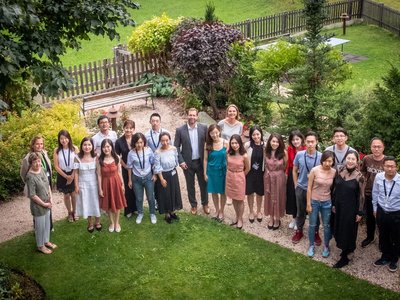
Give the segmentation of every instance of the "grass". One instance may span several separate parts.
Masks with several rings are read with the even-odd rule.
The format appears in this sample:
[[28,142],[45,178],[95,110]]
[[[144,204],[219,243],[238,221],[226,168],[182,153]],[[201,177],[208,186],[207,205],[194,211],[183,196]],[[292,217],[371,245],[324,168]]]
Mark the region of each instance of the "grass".
[[[279,12],[302,8],[301,0],[287,0],[283,1],[269,0],[255,0],[251,1],[241,0],[213,0],[218,18],[227,23],[233,23],[248,19],[256,18],[273,14]],[[191,17],[203,17],[206,4],[210,0],[176,0],[172,1],[162,0],[138,0],[141,6],[140,10],[132,10],[132,17],[139,26],[144,21],[150,19],[154,16],[158,16],[165,12],[172,18],[176,18],[180,16]],[[126,44],[134,28],[132,27],[119,27],[119,32],[121,36],[121,41],[111,41],[105,37],[91,35],[91,41],[82,41],[82,48],[79,52],[71,50],[61,60],[66,67],[85,63],[95,61],[113,56],[112,48],[119,43]]]
[[386,75],[391,63],[400,66],[400,38],[393,34],[376,26],[368,25],[353,25],[347,28],[345,37],[342,33],[342,29],[337,29],[329,31],[335,33],[336,37],[350,40],[350,42],[344,45],[344,52],[368,57],[367,60],[355,63],[352,63],[353,69],[353,78],[349,80],[345,83],[344,88],[353,90],[361,88],[372,88],[376,83],[381,81],[381,76]]
[[55,233],[52,241],[60,246],[52,255],[46,256],[35,251],[34,234],[29,233],[0,245],[0,260],[11,266],[24,270],[43,286],[49,299],[137,299],[141,298],[154,299],[169,298],[180,299],[295,299],[354,299],[360,295],[365,299],[399,299],[398,294],[358,279],[274,244],[205,218],[182,214],[181,222],[169,225],[160,220],[159,224],[151,225],[147,217],[139,227],[132,221],[122,220],[123,231],[119,234],[104,232],[90,234],[86,232],[84,219],[71,225],[62,220],[55,224]]

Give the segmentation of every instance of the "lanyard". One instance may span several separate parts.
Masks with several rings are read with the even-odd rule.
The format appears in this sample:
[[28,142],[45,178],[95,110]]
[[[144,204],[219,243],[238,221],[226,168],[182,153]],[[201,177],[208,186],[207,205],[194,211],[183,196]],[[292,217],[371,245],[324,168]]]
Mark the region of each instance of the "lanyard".
[[62,149],[62,152],[64,160],[66,167],[70,168],[69,167],[70,163],[70,154],[71,152],[68,148],[68,164],[67,162],[64,151],[64,149]]
[[138,153],[136,149],[135,150],[135,151],[137,155],[139,161],[140,167],[143,171],[145,168],[145,153],[143,148],[143,167],[142,165],[139,154]]
[[42,168],[43,168],[46,173],[47,171],[47,163],[44,157],[44,153],[42,151],[41,153],[42,157],[41,162]]
[[[150,133],[153,144],[156,150],[157,149],[158,149],[160,142],[160,141],[159,139],[157,144],[156,144],[153,138],[152,131],[154,130],[150,130]],[[162,133],[162,129],[160,129],[160,134]]]
[[335,158],[338,164],[343,164],[345,158],[350,149],[350,148],[348,145],[346,152],[341,161],[340,163],[339,161],[336,154],[335,149],[335,145],[333,145],[333,151],[335,155]]
[[383,181],[384,191],[386,199],[390,198],[391,195],[395,184],[395,182],[394,180],[391,188],[389,192],[389,195],[387,195],[386,185],[386,181],[384,179]]
[[[304,156],[304,160],[307,171],[308,174],[310,172],[310,168],[309,168],[307,163],[306,158],[307,151],[305,151]],[[315,156],[315,158],[313,167],[317,166],[316,165],[317,159],[318,156],[316,151]]]

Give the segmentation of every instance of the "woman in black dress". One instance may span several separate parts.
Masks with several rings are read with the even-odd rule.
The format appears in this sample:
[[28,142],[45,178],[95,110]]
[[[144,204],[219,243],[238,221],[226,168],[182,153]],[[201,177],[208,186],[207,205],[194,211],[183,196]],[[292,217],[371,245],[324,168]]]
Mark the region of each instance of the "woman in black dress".
[[137,211],[135,193],[134,195],[134,190],[128,187],[128,175],[127,158],[128,154],[132,147],[131,144],[132,136],[135,131],[135,122],[131,120],[126,120],[123,125],[124,135],[117,139],[115,146],[115,152],[121,157],[122,173],[125,189],[125,197],[127,202],[127,206],[124,210],[124,216],[130,218],[135,211]]
[[258,222],[261,222],[263,217],[261,212],[261,208],[264,194],[264,183],[263,179],[264,171],[264,146],[262,129],[256,125],[251,127],[249,132],[250,140],[249,142],[245,143],[244,148],[246,149],[250,162],[250,170],[246,177],[246,188],[245,192],[247,196],[247,199],[249,207],[249,220],[252,224],[255,218],[254,213],[254,198],[256,198],[256,202],[257,208],[256,217]]
[[335,268],[341,268],[345,266],[349,263],[348,255],[354,251],[356,247],[356,243],[358,226],[363,214],[364,200],[364,191],[365,181],[363,176],[357,168],[359,160],[358,153],[353,150],[349,150],[345,157],[345,164],[338,172],[335,179],[333,201],[332,206],[332,210],[336,213],[335,218],[335,226],[334,235],[338,248],[342,250],[340,260],[332,266]]

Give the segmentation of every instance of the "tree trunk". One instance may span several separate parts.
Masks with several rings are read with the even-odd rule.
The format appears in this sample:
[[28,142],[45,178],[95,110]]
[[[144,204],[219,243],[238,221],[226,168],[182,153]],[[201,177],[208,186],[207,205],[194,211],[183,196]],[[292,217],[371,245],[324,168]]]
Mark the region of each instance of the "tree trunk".
[[214,85],[212,84],[210,84],[210,89],[208,97],[208,101],[212,108],[213,112],[213,118],[218,120],[219,114],[216,102],[216,89]]

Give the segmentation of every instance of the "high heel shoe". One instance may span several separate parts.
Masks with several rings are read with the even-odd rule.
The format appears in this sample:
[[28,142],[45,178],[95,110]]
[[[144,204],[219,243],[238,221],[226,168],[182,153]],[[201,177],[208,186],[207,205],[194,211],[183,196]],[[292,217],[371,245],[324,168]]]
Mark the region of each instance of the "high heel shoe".
[[280,220],[277,227],[273,226],[272,230],[274,230],[274,231],[279,229],[279,228],[281,224]]

